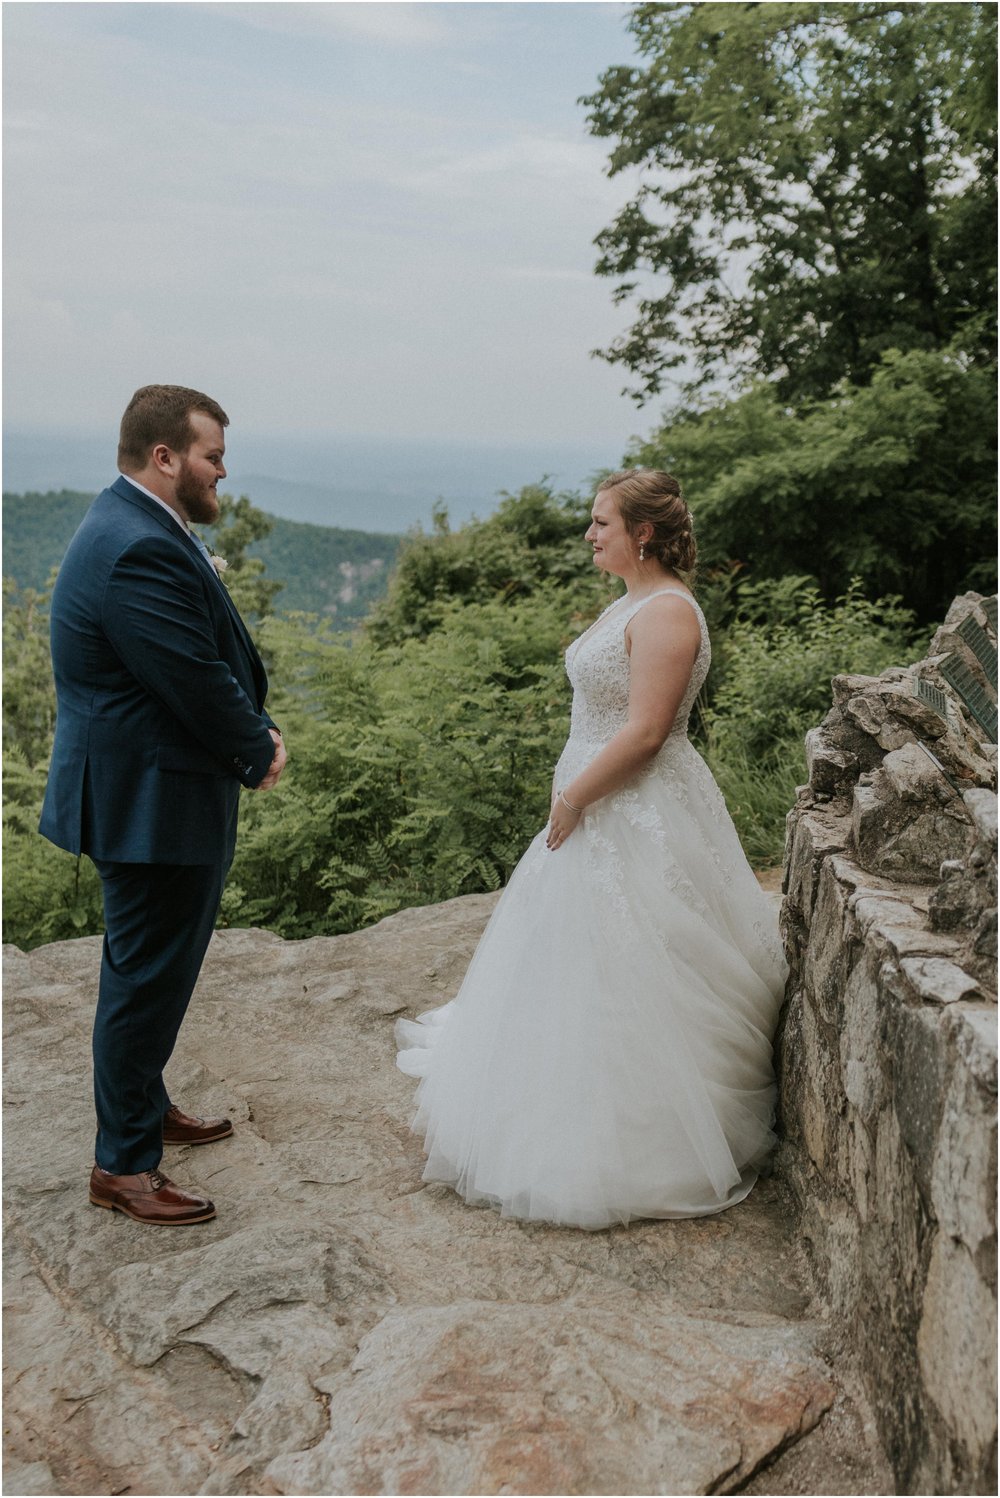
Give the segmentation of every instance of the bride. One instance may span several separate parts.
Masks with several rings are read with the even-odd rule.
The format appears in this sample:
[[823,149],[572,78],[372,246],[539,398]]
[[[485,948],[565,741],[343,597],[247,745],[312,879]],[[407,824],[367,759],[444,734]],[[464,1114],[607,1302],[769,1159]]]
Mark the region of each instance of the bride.
[[746,1197],[774,1143],[772,1037],[787,975],[773,910],[756,882],[712,774],[687,737],[688,715],[710,664],[705,617],[682,578],[696,563],[691,517],[676,480],[662,471],[634,469],[609,476],[597,491],[587,534],[596,566],[623,579],[628,589],[567,649],[566,664],[574,694],[569,738],[556,767],[549,823],[530,845],[499,901],[455,1000],[397,1027],[400,1069],[419,1078],[414,1128],[425,1137],[425,1180],[447,1182],[470,1203],[490,1202],[506,1216],[597,1229],[639,1218],[680,1218],[719,1212]]

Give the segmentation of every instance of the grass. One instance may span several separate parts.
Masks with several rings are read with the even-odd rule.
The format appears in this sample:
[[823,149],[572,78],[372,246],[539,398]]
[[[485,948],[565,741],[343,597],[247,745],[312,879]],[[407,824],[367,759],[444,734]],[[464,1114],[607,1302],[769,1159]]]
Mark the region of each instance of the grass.
[[770,868],[783,862],[786,815],[794,803],[797,786],[805,782],[806,772],[801,740],[796,738],[772,747],[765,758],[750,759],[745,751],[729,746],[723,756],[711,741],[705,752],[706,759],[724,796],[749,861],[755,869]]

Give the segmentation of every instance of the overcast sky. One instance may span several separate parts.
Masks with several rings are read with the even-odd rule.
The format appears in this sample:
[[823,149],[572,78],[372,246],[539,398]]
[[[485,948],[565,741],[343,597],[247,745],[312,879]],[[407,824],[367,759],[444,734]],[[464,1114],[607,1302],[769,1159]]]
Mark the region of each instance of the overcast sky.
[[216,396],[241,427],[287,435],[364,434],[466,441],[606,444],[613,460],[632,433],[650,428],[657,413],[621,397],[622,374],[588,354],[626,327],[629,311],[611,305],[611,283],[593,275],[594,236],[625,202],[631,183],[605,176],[607,144],[589,136],[578,97],[594,89],[603,68],[633,59],[626,4],[570,3],[226,3],[4,4],[5,112],[5,424],[18,429],[114,430],[130,391],[153,380],[191,384]]

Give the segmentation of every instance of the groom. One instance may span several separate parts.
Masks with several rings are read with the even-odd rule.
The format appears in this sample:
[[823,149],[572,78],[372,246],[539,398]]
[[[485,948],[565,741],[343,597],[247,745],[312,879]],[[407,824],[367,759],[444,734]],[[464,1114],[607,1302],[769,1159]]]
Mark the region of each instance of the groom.
[[227,415],[214,399],[186,387],[153,384],[136,391],[122,418],[118,460],[121,476],[96,498],[67,550],[52,596],[51,637],[58,720],[40,831],[62,849],[91,856],[102,881],[106,925],[93,1042],[97,1138],[89,1201],[152,1225],[188,1225],[215,1217],[213,1202],[180,1189],[158,1171],[163,1144],[205,1144],[232,1134],[229,1119],[194,1119],[172,1104],[162,1079],[209,943],[235,844],[240,785],[267,791],[277,783],[287,760],[280,733],[264,709],[267,682],[260,656],[191,522],[210,524],[218,518]]

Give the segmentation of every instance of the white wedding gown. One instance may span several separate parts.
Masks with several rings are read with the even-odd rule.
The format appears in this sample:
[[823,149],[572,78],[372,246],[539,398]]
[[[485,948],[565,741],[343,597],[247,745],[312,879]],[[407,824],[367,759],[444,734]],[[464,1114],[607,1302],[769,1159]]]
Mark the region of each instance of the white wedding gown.
[[[400,1068],[420,1078],[413,1128],[425,1137],[425,1180],[447,1182],[469,1202],[489,1202],[506,1216],[597,1229],[639,1218],[678,1218],[715,1213],[745,1198],[773,1145],[774,1085],[771,1042],[787,973],[772,905],[756,883],[717,785],[685,733],[689,712],[709,667],[710,652],[704,616],[687,593],[664,587],[688,599],[698,614],[702,642],[673,730],[655,758],[622,789],[592,804],[560,850],[548,851],[543,828],[521,859],[493,913],[456,999],[397,1028]],[[645,600],[614,602],[568,649],[565,662],[574,691],[570,736],[558,764],[554,784],[564,787],[627,721],[629,677],[624,628]]]

